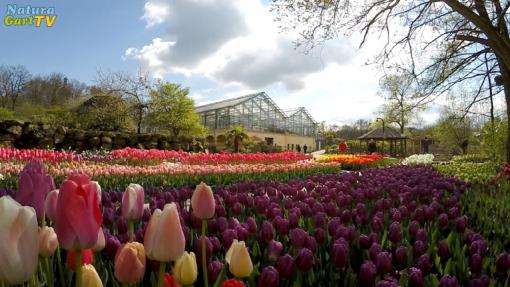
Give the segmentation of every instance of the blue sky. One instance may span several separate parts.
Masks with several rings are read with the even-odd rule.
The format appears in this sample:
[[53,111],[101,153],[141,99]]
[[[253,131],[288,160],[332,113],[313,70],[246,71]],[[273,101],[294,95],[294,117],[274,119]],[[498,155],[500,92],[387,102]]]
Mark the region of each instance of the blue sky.
[[34,74],[62,73],[71,78],[93,85],[97,69],[135,73],[140,68],[152,76],[181,84],[191,89],[191,95],[198,105],[251,92],[266,91],[284,110],[304,105],[316,120],[340,124],[352,122],[360,118],[372,120],[383,100],[377,94],[380,72],[364,64],[378,46],[377,41],[361,51],[356,48],[358,43],[352,39],[340,38],[330,42],[310,55],[295,50],[292,43],[296,35],[281,34],[268,11],[268,0],[168,0],[122,1],[118,0],[56,1],[33,0],[4,2],[1,14],[3,19],[9,4],[55,7],[57,18],[53,28],[17,27],[7,27],[2,23],[0,30],[2,42],[0,46],[1,64],[25,66]]

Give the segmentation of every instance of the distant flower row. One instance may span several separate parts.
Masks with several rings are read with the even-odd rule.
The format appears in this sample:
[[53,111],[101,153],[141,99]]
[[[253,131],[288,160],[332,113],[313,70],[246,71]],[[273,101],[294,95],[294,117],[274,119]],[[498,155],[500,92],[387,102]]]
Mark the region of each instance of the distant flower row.
[[322,162],[332,162],[346,164],[369,165],[378,162],[384,158],[381,154],[359,155],[335,154],[333,155],[324,155],[318,158],[317,161]]
[[310,159],[312,157],[293,152],[288,152],[268,154],[262,153],[224,153],[218,154],[190,153],[182,151],[127,148],[115,150],[109,153],[104,154],[94,154],[90,153],[84,154],[77,154],[71,151],[67,152],[56,151],[37,149],[30,149],[0,148],[0,161],[20,161],[25,162],[39,157],[45,161],[53,163],[65,161],[80,161],[117,162],[121,163],[130,162],[142,162],[154,161],[159,162],[163,161],[178,162],[186,164],[235,164],[248,163],[252,164],[259,163],[267,164],[280,163],[291,163]]

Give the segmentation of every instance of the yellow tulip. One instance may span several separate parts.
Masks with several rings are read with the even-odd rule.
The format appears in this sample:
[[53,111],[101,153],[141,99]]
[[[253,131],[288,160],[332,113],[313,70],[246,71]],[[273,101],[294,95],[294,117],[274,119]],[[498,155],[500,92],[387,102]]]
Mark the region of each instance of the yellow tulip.
[[103,287],[103,286],[102,282],[93,265],[87,264],[82,267],[82,287]]
[[225,257],[226,262],[229,264],[229,269],[232,274],[239,278],[249,277],[253,270],[253,265],[249,253],[247,249],[244,241],[237,241],[235,238]]
[[187,253],[189,252],[184,252],[184,254],[176,261],[174,269],[174,275],[177,281],[183,285],[191,285],[196,281],[198,272],[197,270],[197,266],[195,254],[193,252]]

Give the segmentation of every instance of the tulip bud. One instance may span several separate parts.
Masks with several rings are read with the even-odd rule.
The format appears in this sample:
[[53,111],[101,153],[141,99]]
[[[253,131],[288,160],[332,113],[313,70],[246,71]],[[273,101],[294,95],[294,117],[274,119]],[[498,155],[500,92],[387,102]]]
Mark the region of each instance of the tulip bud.
[[54,189],[47,194],[45,202],[45,207],[46,217],[50,219],[50,220],[54,222],[55,220],[57,204],[58,197],[59,193],[59,189]]
[[340,241],[336,241],[333,245],[333,250],[332,255],[333,259],[333,263],[336,268],[341,269],[345,268],[347,265],[349,257],[349,248],[347,243],[345,242]]
[[224,231],[222,237],[222,241],[225,248],[230,248],[231,245],[234,240],[237,239],[237,234],[235,230],[233,229],[228,229]]
[[29,206],[33,207],[36,213],[38,220],[42,220],[45,216],[45,201],[47,194],[52,190],[56,188],[52,177],[46,173],[46,169],[42,160],[40,159],[34,159],[29,162],[19,174],[18,185],[18,191],[16,194],[16,201],[25,206]]
[[93,265],[87,264],[82,267],[82,286],[85,287],[101,287],[103,286],[102,282]]
[[413,267],[411,267],[409,271],[408,282],[409,287],[423,287],[424,283],[423,274],[421,270]]
[[418,259],[415,266],[421,270],[423,274],[428,274],[432,268],[432,266],[431,261],[428,255],[424,254],[418,258]]
[[427,232],[423,229],[419,229],[416,234],[416,240],[419,240],[423,242],[427,242],[428,237]]
[[127,220],[138,220],[142,218],[144,210],[144,190],[142,186],[138,184],[131,183],[126,189],[123,195],[122,200],[121,208],[122,212],[122,216]]
[[365,261],[361,266],[359,271],[358,278],[360,285],[365,287],[372,286],[373,286],[375,279],[377,275],[377,270],[376,266],[371,262],[373,261]]
[[419,222],[417,221],[411,221],[409,225],[409,233],[412,238],[414,238],[416,235],[420,227]]
[[510,257],[507,252],[503,252],[497,257],[496,264],[497,272],[504,273],[506,273],[510,267]]
[[284,278],[288,279],[292,277],[294,273],[295,267],[295,261],[293,257],[288,254],[286,254],[278,258],[276,265],[277,270],[278,270],[281,277]]
[[216,282],[217,279],[221,272],[222,272],[224,265],[222,262],[216,260],[214,261],[209,262],[207,267],[208,277],[209,282]]
[[262,228],[260,232],[259,238],[261,241],[268,242],[272,240],[274,236],[274,231],[273,226],[270,222],[266,221],[264,221],[262,225]]
[[273,266],[269,266],[264,268],[261,274],[258,282],[258,286],[261,287],[278,287],[279,285],[279,274],[277,270]]
[[0,282],[6,282],[10,284],[20,284],[30,279],[36,270],[38,262],[38,248],[39,246],[37,216],[34,208],[26,206],[22,206],[9,196],[2,196],[0,200],[0,258],[2,258],[0,265]]
[[268,258],[273,261],[276,261],[280,255],[283,250],[283,245],[281,242],[273,240],[270,240],[268,244]]
[[441,258],[445,258],[448,257],[449,252],[448,250],[448,246],[446,240],[442,240],[439,242],[438,249],[438,254]]
[[52,227],[45,226],[39,229],[39,255],[43,257],[48,257],[52,255],[55,251],[58,246],[58,241],[57,236]]
[[300,249],[297,255],[295,260],[297,268],[301,271],[304,272],[308,272],[313,266],[313,255],[312,251],[307,248],[304,248]]
[[426,248],[425,244],[421,241],[418,240],[414,242],[413,247],[413,254],[415,258],[416,258],[425,253],[426,252]]
[[68,177],[61,185],[58,198],[55,222],[55,229],[60,245],[67,250],[82,250],[92,248],[97,241],[98,234],[102,221],[102,215],[100,210],[95,186],[91,184],[89,179],[86,175],[76,174]]
[[402,237],[401,231],[400,224],[399,222],[394,222],[390,225],[389,229],[389,233],[388,237],[391,242],[395,244],[399,243],[401,241]]
[[460,287],[460,286],[456,278],[449,275],[446,275],[442,277],[439,283],[439,287]]
[[155,260],[161,262],[167,262],[174,261],[180,258],[184,252],[185,246],[185,238],[181,226],[179,215],[175,203],[165,204],[163,211],[156,209],[153,214],[148,224],[144,238],[144,245],[147,257],[152,260]]
[[382,247],[377,243],[373,243],[369,250],[369,253],[371,260],[375,261],[377,257],[377,256],[381,251],[382,253]]
[[458,217],[456,221],[456,226],[457,232],[462,233],[466,230],[467,224],[467,220],[468,222],[467,216],[463,215],[465,216]]
[[400,267],[407,265],[408,251],[407,247],[403,246],[400,246],[396,249],[395,254],[395,260],[397,264],[397,265],[402,266]]
[[361,234],[358,241],[361,248],[365,249],[369,249],[372,243],[368,235],[364,234]]
[[248,277],[252,273],[253,269],[253,265],[248,251],[245,245],[245,241],[240,241],[234,240],[232,244],[226,254],[225,259],[229,265],[229,269],[232,274],[239,278]]
[[446,229],[444,228],[448,227],[448,215],[445,213],[443,213],[439,215],[438,220],[439,227],[442,229]]
[[290,240],[293,247],[293,248],[298,249],[302,248],[304,245],[307,234],[303,229],[297,228],[290,231]]
[[95,244],[92,248],[92,249],[94,252],[98,252],[102,251],[105,247],[106,243],[105,236],[102,227],[99,230],[98,234],[98,238]]
[[392,257],[390,253],[386,252],[381,252],[377,255],[376,260],[376,265],[378,273],[382,275],[383,274],[390,273],[392,269]]
[[475,253],[476,254],[471,255],[469,259],[469,264],[470,270],[472,274],[480,274],[482,270],[482,258],[479,254]]
[[174,268],[174,273],[173,271],[175,277],[181,284],[186,285],[191,285],[196,281],[198,272],[197,269],[197,265],[195,255],[193,252],[187,253],[189,252],[185,252],[176,262]]
[[115,260],[114,273],[115,277],[119,282],[124,283],[131,284],[139,282],[142,280],[145,273],[146,264],[145,251],[144,247],[141,243],[135,242],[130,242],[125,245],[120,250],[116,256]]
[[193,193],[191,200],[192,211],[195,216],[201,219],[209,219],[213,217],[215,212],[215,203],[213,193],[211,187],[202,182],[198,185]]

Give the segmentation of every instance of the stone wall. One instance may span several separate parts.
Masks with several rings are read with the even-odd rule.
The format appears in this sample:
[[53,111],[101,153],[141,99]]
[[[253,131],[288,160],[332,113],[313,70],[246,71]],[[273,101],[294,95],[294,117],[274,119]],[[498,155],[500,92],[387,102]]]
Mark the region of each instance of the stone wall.
[[77,151],[104,148],[102,149],[114,149],[126,147],[169,149],[176,149],[189,147],[189,142],[183,141],[180,142],[176,139],[170,136],[161,134],[140,134],[125,132],[111,132],[87,130],[71,129],[61,126],[55,127],[40,123],[21,122],[14,120],[0,120],[0,146],[22,148],[41,148],[72,149]]

